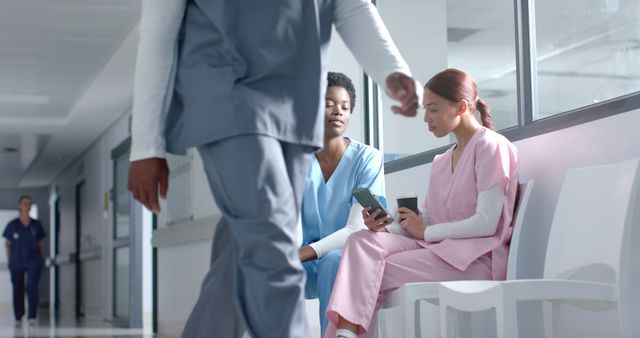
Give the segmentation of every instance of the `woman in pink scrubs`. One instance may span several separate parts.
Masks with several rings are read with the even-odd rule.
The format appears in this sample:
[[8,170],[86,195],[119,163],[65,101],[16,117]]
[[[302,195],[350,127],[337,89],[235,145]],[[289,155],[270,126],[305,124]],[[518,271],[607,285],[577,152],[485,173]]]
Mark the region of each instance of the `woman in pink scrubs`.
[[378,210],[370,214],[364,208],[363,215],[365,222],[371,231],[361,231],[351,235],[345,245],[337,277],[327,311],[330,324],[325,337],[354,337],[371,335],[370,325],[382,299],[390,292],[406,283],[415,282],[472,279],[505,279],[506,263],[511,232],[511,222],[518,183],[518,160],[515,146],[503,136],[494,131],[488,105],[478,97],[475,81],[464,72],[454,69],[448,69],[436,75],[424,86],[424,98],[425,120],[431,133],[440,138],[453,133],[458,141],[443,154],[436,156],[432,163],[428,189],[423,206],[418,214],[406,208],[399,208],[396,223],[389,223],[388,218],[375,220]]

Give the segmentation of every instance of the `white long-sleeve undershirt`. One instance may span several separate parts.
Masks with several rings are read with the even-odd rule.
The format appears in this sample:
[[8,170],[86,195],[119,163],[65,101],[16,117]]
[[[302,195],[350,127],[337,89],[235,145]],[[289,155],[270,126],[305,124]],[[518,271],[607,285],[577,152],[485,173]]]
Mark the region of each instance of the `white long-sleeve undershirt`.
[[[177,45],[178,35],[186,7],[187,0],[142,0],[142,7],[140,27],[140,37],[134,83],[131,154],[130,161],[154,157],[166,157],[166,142],[164,137],[165,121],[171,97],[177,64]],[[386,77],[395,72],[411,75],[408,65],[401,57],[377,11],[369,0],[335,0],[334,25],[347,46],[368,74],[380,85],[384,87]],[[416,83],[417,95],[422,95],[421,85]]]
[[[421,209],[423,216],[423,222],[426,226],[424,233],[424,240],[428,242],[437,242],[446,239],[453,239],[483,237],[490,236],[495,234],[502,212],[504,201],[504,192],[502,188],[498,186],[494,186],[493,188],[479,193],[476,208],[476,212],[471,217],[457,221],[434,224],[430,224],[427,209]],[[390,232],[406,236],[410,235],[403,229],[400,224],[394,222],[385,228]]]
[[333,250],[342,248],[349,235],[356,232],[367,228],[364,222],[362,215],[363,207],[358,203],[353,203],[345,226],[342,228],[316,242],[309,244],[309,245],[316,253],[318,258]]
[[178,35],[186,7],[187,0],[143,0],[142,4],[139,31],[139,41],[134,82],[132,117],[132,140],[130,161],[154,157],[166,157],[166,145],[164,136],[165,122],[173,89],[175,75],[177,64],[177,47]]

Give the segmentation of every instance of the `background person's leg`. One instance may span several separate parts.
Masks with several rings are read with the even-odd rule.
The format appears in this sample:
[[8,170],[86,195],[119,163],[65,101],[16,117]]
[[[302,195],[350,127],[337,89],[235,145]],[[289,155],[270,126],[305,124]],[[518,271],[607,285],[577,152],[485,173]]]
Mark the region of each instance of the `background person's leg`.
[[[210,337],[215,331],[220,337],[239,338],[244,334],[244,327],[237,314],[238,313],[236,293],[234,249],[228,221],[223,217],[218,223],[215,229],[212,246],[210,269],[204,279],[199,297],[183,331],[182,337]],[[226,290],[220,293],[219,290]],[[216,318],[215,322],[212,318]]]
[[[300,262],[295,241],[298,211],[311,152],[305,153],[293,151],[286,152],[297,154],[292,161],[287,162],[283,148],[279,140],[259,135],[247,135],[227,139],[199,147],[215,200],[230,224],[236,264],[236,294],[239,306],[239,317],[243,318],[247,329],[252,337],[308,337],[303,299],[304,271]],[[213,288],[212,293],[229,293],[230,290]],[[229,337],[217,332],[208,332],[208,336]],[[212,325],[218,327],[218,320],[214,315]]]
[[13,283],[13,303],[14,313],[16,320],[21,320],[24,315],[25,310],[24,306],[25,288],[25,277],[26,269],[12,269],[10,270],[12,285]]
[[39,305],[39,293],[38,295],[39,280],[41,273],[42,269],[42,265],[39,264],[34,266],[29,267],[27,274],[27,286],[28,310],[28,319],[34,319],[36,318],[38,303]]
[[324,336],[327,326],[328,320],[326,316],[326,310],[332,292],[340,261],[342,250],[338,249],[329,252],[319,259],[318,270],[318,295],[320,307],[321,336]]

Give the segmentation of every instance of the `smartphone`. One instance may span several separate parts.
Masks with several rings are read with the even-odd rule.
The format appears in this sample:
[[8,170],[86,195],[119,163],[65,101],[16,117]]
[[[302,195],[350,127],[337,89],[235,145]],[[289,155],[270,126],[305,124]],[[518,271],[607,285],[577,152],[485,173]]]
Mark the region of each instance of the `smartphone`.
[[390,222],[394,221],[391,215],[380,203],[377,199],[371,192],[368,188],[361,188],[355,189],[351,192],[356,199],[364,208],[369,207],[371,208],[369,213],[373,213],[375,210],[380,209],[381,211],[375,219],[379,219],[388,215],[390,216],[389,221]]

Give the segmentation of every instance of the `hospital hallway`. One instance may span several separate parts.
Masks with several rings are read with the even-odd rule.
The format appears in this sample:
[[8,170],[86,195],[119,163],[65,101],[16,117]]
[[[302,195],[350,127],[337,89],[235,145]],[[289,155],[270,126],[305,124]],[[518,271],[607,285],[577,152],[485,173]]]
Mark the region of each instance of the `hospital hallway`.
[[[291,317],[296,327],[303,320],[284,305],[293,297],[324,297],[304,300],[310,338],[319,338],[338,271],[342,272],[337,310],[353,306],[353,321],[379,320],[375,329],[380,338],[440,337],[440,323],[458,330],[455,338],[497,338],[497,330],[518,330],[506,338],[640,338],[640,19],[640,0],[279,0],[266,7],[266,1],[169,0],[0,0],[0,337],[180,337],[193,310],[225,315],[202,321],[215,338],[235,323],[219,319],[253,313],[248,322],[260,337]],[[388,227],[417,243],[416,268],[406,269],[395,258],[414,262],[410,252],[385,252],[384,263],[376,263],[379,279],[399,285],[414,282],[381,301],[381,316],[370,311],[381,290],[365,262],[341,264],[337,254],[351,233],[368,230],[352,190],[368,188],[392,216],[407,195],[415,198],[423,217]],[[304,177],[304,194],[299,202],[295,241],[308,284],[285,294],[292,271],[301,271],[291,249],[293,234],[271,228],[293,228],[281,215],[293,213],[293,204],[271,206],[281,190],[292,194],[287,177]],[[266,152],[260,162],[242,146],[212,162],[198,147],[249,138],[277,140],[283,149]],[[27,286],[38,309],[37,325],[16,325],[12,312],[14,280],[18,291]],[[458,290],[433,281],[476,276],[463,274],[490,256],[491,278],[515,279],[507,283],[479,282]],[[163,177],[157,213],[149,210],[133,196],[156,197],[133,187]],[[414,117],[394,113],[397,102],[390,94],[397,85],[407,86],[406,96],[419,106]],[[310,165],[286,164],[290,149],[329,146],[311,157]],[[254,10],[237,10],[238,19],[207,12],[222,4],[256,5]],[[605,170],[594,176],[570,176],[598,167],[625,168],[624,175]],[[218,279],[208,271],[227,265],[237,272]],[[142,159],[162,166],[163,170],[137,170]],[[258,29],[254,38],[235,38],[269,22],[273,29]],[[460,131],[475,118],[482,124],[473,134]],[[231,179],[213,179],[224,165],[223,174],[243,184],[230,189]],[[443,268],[427,278],[421,273],[433,269],[431,259]],[[269,212],[265,227],[247,228]],[[219,208],[217,201],[234,200],[233,208]],[[437,74],[458,74],[438,85]],[[166,49],[148,42],[156,34]],[[340,140],[333,159],[323,160]],[[228,223],[232,237],[216,226]],[[287,10],[276,17],[265,8]],[[285,251],[290,267],[279,267]],[[397,73],[412,76],[416,83],[404,81]],[[385,29],[365,26],[381,20]],[[516,183],[530,187],[514,194]],[[252,160],[256,166],[242,165],[240,160]],[[151,21],[163,30],[149,29]]]
[[115,327],[113,324],[101,319],[75,319],[70,317],[53,319],[49,316],[49,312],[44,309],[40,309],[39,317],[37,321],[36,325],[32,326],[24,319],[21,326],[16,326],[11,309],[6,307],[0,307],[0,337],[84,337],[88,338],[95,337],[100,337],[143,338],[154,336],[150,334],[144,334],[143,329],[128,329]]

